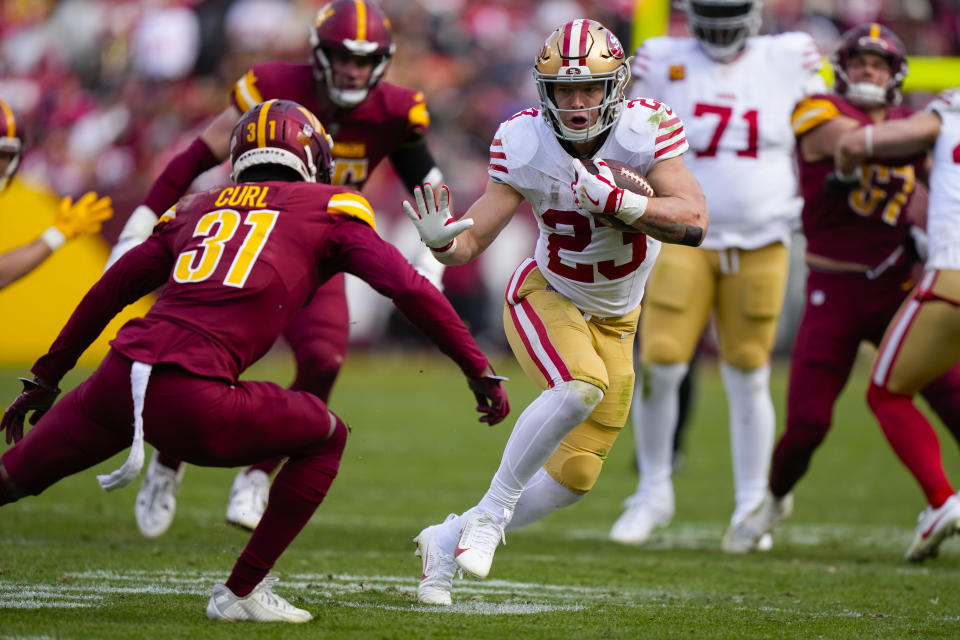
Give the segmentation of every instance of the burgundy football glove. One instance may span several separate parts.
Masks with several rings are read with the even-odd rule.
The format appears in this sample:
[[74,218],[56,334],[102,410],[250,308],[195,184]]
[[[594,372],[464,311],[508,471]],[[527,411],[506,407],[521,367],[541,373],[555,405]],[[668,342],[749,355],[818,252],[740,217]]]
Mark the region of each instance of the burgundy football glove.
[[6,431],[6,444],[17,443],[23,436],[24,422],[27,412],[34,411],[29,420],[32,426],[39,420],[53,404],[61,390],[55,386],[44,382],[38,379],[31,380],[24,378],[18,378],[23,384],[23,390],[6,410],[0,422],[0,431]]
[[506,391],[502,383],[506,378],[494,375],[468,379],[468,385],[473,392],[478,403],[476,410],[483,415],[479,418],[479,422],[484,422],[492,426],[500,422],[508,415],[510,408]]

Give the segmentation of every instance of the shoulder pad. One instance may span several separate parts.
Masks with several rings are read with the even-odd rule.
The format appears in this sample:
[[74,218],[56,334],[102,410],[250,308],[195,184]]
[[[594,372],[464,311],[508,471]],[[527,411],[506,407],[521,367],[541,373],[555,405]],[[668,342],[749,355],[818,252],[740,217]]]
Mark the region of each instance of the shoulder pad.
[[960,111],[960,88],[952,88],[944,91],[933,100],[927,108],[934,111]]
[[797,69],[811,73],[818,72],[822,66],[823,58],[814,40],[807,32],[787,32],[780,34],[769,36],[770,40],[772,53],[782,60],[784,68]]
[[657,100],[649,98],[634,98],[624,104],[621,117],[625,126],[616,127],[617,142],[626,149],[636,149],[653,147],[653,160],[657,161],[683,153],[688,149],[682,121],[670,106]]
[[795,106],[791,119],[791,124],[795,136],[799,136],[815,128],[820,125],[841,115],[839,110],[832,97],[824,95],[814,95],[803,99]]
[[490,164],[488,170],[490,177],[500,182],[509,183],[514,182],[508,177],[512,168],[515,170],[524,165],[528,164],[537,152],[539,147],[536,130],[534,124],[539,116],[539,109],[531,108],[517,113],[502,123],[495,134],[490,147]]
[[332,214],[341,215],[360,220],[375,230],[376,229],[374,211],[372,207],[365,197],[354,191],[345,190],[334,194],[329,198],[327,206],[327,211]]

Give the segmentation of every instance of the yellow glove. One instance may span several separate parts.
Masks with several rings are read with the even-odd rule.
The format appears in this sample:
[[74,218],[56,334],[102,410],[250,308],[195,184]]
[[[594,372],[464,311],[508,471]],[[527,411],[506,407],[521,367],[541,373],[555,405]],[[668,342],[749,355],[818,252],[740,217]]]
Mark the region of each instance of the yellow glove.
[[99,231],[103,222],[113,216],[112,202],[109,197],[98,198],[97,194],[93,191],[85,193],[75,204],[69,196],[61,201],[60,210],[54,225],[64,236],[68,240],[85,233],[95,233]]

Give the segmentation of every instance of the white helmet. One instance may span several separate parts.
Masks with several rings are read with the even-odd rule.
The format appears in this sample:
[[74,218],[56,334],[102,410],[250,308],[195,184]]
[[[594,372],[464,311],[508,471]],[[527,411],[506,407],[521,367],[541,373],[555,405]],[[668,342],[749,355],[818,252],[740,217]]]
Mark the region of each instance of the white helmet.
[[687,16],[688,26],[691,33],[701,44],[710,57],[721,62],[727,62],[733,59],[744,49],[747,37],[758,33],[761,23],[761,0],[683,0],[682,4]]
[[[547,38],[537,58],[533,72],[545,118],[552,126],[557,136],[563,140],[581,142],[591,139],[613,126],[619,116],[625,88],[630,76],[628,62],[621,44],[615,35],[600,23],[592,20],[578,19],[566,23],[559,27]],[[599,110],[597,121],[581,131],[564,126],[559,114],[567,110],[559,109],[554,98],[554,86],[561,83],[585,83],[599,81],[604,82],[604,98],[601,104],[593,109]]]

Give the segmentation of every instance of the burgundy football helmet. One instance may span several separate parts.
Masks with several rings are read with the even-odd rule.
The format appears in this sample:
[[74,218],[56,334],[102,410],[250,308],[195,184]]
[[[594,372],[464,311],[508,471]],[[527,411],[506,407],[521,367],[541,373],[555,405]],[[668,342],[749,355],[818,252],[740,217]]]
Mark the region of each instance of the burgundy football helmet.
[[[355,107],[365,99],[369,90],[379,83],[395,51],[395,45],[392,41],[390,22],[380,7],[364,0],[335,0],[319,10],[310,33],[310,40],[314,55],[315,72],[323,78],[328,95],[335,104],[344,107]],[[330,54],[331,50],[339,50],[355,56],[368,56],[373,59],[374,65],[366,87],[359,89],[340,89],[335,86]]]
[[19,167],[20,159],[25,148],[25,140],[23,128],[8,103],[0,99],[0,153],[11,154],[12,156],[4,173],[0,178],[0,193],[6,188]]
[[[840,44],[833,56],[833,63],[835,78],[835,92],[857,106],[870,107],[899,104],[902,99],[901,87],[908,70],[905,46],[898,36],[890,29],[877,23],[868,23],[852,28],[842,35]],[[891,78],[885,86],[879,86],[868,82],[850,83],[846,70],[851,57],[860,53],[872,53],[886,58],[890,64]]]
[[231,134],[230,153],[232,168],[231,179],[237,181],[244,170],[257,165],[280,165],[295,170],[305,181],[330,183],[334,163],[331,155],[332,141],[315,115],[295,102],[284,100],[270,100],[251,107],[238,121]]

